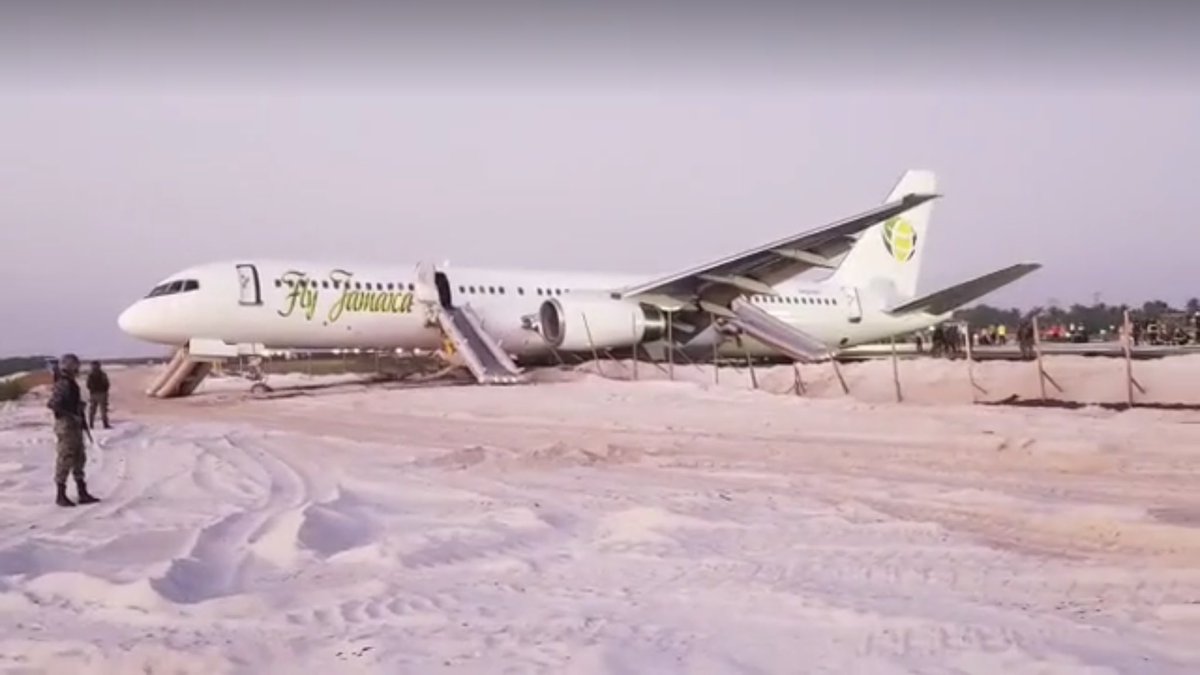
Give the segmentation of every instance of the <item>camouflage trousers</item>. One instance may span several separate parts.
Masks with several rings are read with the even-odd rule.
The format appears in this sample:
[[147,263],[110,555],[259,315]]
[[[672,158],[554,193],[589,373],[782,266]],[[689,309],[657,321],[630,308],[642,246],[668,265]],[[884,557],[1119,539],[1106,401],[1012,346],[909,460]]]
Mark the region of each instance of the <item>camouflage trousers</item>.
[[90,394],[88,406],[88,412],[89,428],[95,429],[95,423],[96,413],[99,408],[103,425],[109,426],[109,403],[108,392],[94,392]]
[[86,456],[82,424],[79,420],[69,419],[56,419],[55,424],[55,433],[57,438],[56,451],[55,482],[59,484],[65,484],[70,473],[78,481],[84,481],[85,477],[84,466],[86,462]]

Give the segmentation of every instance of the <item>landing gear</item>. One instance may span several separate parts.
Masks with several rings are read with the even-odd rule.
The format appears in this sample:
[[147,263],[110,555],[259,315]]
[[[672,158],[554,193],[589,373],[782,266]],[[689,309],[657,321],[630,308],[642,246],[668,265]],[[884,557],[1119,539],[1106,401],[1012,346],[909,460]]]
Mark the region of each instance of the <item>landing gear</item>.
[[267,384],[265,374],[262,367],[264,359],[260,356],[253,356],[249,358],[245,373],[245,377],[254,383],[250,389],[251,394],[256,397],[263,397],[272,392],[274,390]]

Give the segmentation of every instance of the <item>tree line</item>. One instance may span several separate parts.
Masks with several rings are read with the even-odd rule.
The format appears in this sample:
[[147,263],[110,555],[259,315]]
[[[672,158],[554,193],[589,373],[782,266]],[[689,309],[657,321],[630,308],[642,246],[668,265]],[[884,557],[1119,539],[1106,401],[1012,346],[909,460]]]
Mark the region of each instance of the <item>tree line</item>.
[[1159,300],[1148,301],[1137,307],[1124,304],[1110,305],[1102,302],[1091,305],[1073,304],[1068,307],[1035,307],[1026,311],[1015,308],[1002,308],[981,304],[958,310],[953,315],[955,319],[968,322],[972,326],[1004,325],[1013,328],[1034,315],[1039,315],[1039,323],[1044,326],[1056,324],[1067,325],[1082,325],[1089,334],[1118,327],[1122,324],[1125,311],[1129,309],[1132,321],[1154,321],[1164,316],[1183,312],[1192,315],[1200,312],[1200,298],[1192,298],[1181,308],[1172,307],[1169,303]]
[[45,370],[47,357],[41,356],[29,356],[27,357],[10,357],[0,358],[0,378],[15,373]]

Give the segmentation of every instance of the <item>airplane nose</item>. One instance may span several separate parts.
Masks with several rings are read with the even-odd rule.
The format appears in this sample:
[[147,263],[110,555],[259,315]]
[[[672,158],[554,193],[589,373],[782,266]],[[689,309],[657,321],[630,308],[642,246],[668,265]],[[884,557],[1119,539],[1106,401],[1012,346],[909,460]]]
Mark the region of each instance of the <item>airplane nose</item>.
[[120,329],[125,333],[134,337],[138,337],[145,333],[145,324],[144,313],[137,302],[124,310],[118,317],[117,322]]

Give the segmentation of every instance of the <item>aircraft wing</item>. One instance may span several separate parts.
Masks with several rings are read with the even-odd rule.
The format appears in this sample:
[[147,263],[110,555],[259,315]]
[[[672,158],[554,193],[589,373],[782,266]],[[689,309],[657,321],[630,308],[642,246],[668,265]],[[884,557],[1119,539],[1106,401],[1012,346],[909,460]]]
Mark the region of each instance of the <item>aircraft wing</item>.
[[1041,263],[1019,263],[906,302],[888,310],[891,315],[898,315],[920,311],[935,315],[946,313],[1031,273],[1041,267]]
[[638,285],[615,290],[612,296],[619,299],[639,298],[665,305],[682,305],[697,297],[723,307],[742,294],[774,294],[771,286],[815,267],[830,269],[834,267],[833,260],[852,246],[856,235],[878,223],[940,196],[936,194],[907,194],[902,198],[817,229],[784,238],[711,262]]

